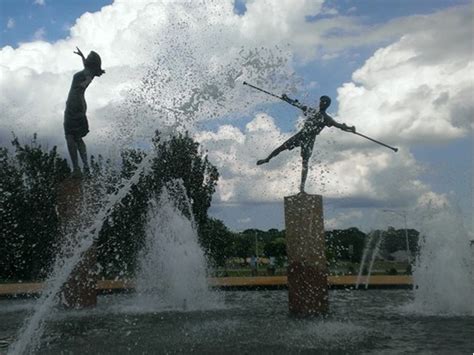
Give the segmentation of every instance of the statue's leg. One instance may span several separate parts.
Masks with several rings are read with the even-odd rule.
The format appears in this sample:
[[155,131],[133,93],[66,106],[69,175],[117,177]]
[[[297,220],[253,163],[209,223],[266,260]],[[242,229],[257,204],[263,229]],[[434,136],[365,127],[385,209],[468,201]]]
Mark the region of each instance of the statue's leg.
[[307,178],[309,162],[309,157],[304,156],[302,160],[302,172],[301,177],[300,192],[304,192],[305,183]]
[[76,137],[76,140],[80,156],[83,164],[83,168],[86,170],[90,169],[89,168],[88,165],[88,161],[86,145],[81,137]]
[[270,153],[270,154],[267,158],[263,159],[257,161],[257,165],[262,165],[260,164],[268,163],[271,159],[275,157],[283,151],[287,149],[285,145],[286,144],[283,144]]
[[301,180],[300,188],[300,192],[304,192],[305,185],[307,178],[309,167],[309,161],[311,157],[315,139],[315,137],[310,137],[305,140],[301,146],[302,169]]
[[299,134],[297,134],[292,137],[286,141],[280,146],[271,152],[269,156],[267,158],[257,161],[257,165],[262,165],[260,164],[268,163],[270,160],[278,155],[282,152],[286,150],[290,150],[299,145],[300,144],[299,140],[300,138]]
[[270,153],[270,154],[267,158],[268,161],[280,154],[282,152],[286,150],[287,150],[285,144],[283,144],[280,146]]
[[73,135],[68,134],[67,136],[66,134],[66,140],[67,146],[71,160],[73,167],[73,171],[76,172],[79,170],[78,159],[78,155],[77,151],[78,149],[75,138]]

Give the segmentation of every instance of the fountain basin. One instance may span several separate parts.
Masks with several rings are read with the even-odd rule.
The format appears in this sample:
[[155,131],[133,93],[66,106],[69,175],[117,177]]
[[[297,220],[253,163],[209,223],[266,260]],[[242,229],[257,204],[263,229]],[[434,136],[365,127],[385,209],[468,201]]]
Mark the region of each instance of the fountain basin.
[[[223,289],[264,289],[287,288],[287,276],[261,276],[259,277],[221,277],[209,278],[208,282],[211,287]],[[368,278],[369,284],[369,288],[412,288],[413,281],[411,276],[405,275],[373,275]],[[15,283],[13,284],[0,284],[0,297],[34,296],[40,293],[43,287],[43,283]],[[135,287],[134,281],[128,280],[100,280],[97,284],[97,289],[99,293],[110,293],[124,291],[132,291]],[[328,276],[329,288],[350,288],[357,284],[357,276],[353,275],[344,275],[340,276]],[[361,276],[361,283],[365,283],[367,278],[366,276]]]
[[[474,347],[472,332],[474,328],[474,317],[458,315],[431,316],[410,311],[404,306],[412,302],[413,290],[372,290],[368,292],[345,290],[330,290],[330,313],[327,317],[303,319],[288,316],[287,292],[282,290],[245,292],[239,291],[218,292],[221,302],[199,309],[182,309],[170,308],[155,302],[139,302],[135,294],[115,294],[99,296],[97,309],[74,311],[57,309],[46,325],[40,344],[39,353],[44,354],[70,353],[74,354],[93,353],[107,354],[112,353],[251,353],[325,352],[390,353],[415,352],[442,353],[470,353]],[[13,341],[26,316],[33,309],[34,301],[5,299],[0,301],[0,338],[4,348]]]

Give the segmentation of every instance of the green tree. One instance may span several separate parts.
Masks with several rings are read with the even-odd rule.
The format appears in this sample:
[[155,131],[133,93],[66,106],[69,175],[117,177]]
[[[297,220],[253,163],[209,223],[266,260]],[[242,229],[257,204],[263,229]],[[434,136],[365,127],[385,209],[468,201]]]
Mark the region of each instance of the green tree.
[[225,266],[226,259],[233,255],[232,254],[233,233],[229,231],[222,221],[212,218],[208,218],[206,222],[201,229],[201,242],[202,246],[207,253],[208,257],[214,264],[217,267]]
[[240,233],[236,233],[233,237],[231,247],[231,255],[235,257],[244,258],[244,259],[250,256],[255,254],[255,241],[254,237],[250,234]]
[[269,257],[271,256],[281,258],[287,256],[286,245],[286,239],[281,237],[270,241],[271,242],[265,244],[264,250],[264,254]]
[[214,194],[219,175],[216,167],[210,163],[206,155],[202,154],[199,148],[199,144],[192,139],[187,132],[183,134],[180,133],[167,141],[161,141],[159,132],[156,132],[153,142],[157,151],[157,158],[154,159],[152,170],[152,182],[155,187],[155,191],[161,191],[161,187],[166,183],[173,180],[181,179],[186,190],[187,195],[191,204],[194,219],[200,228],[207,222],[208,217],[207,213],[211,203],[213,193]]
[[[175,136],[166,141],[162,141],[158,130],[153,141],[154,156],[149,174],[142,177],[139,183],[132,187],[131,191],[115,209],[100,233],[99,241],[100,261],[105,273],[111,275],[125,271],[129,274],[135,269],[138,254],[144,244],[147,211],[150,198],[154,196],[159,196],[164,186],[177,180],[181,181],[187,197],[184,201],[181,196],[176,195],[176,201],[182,212],[197,223],[200,241],[209,257],[217,263],[221,263],[225,250],[221,251],[222,242],[220,240],[225,237],[225,230],[215,221],[209,221],[207,214],[218,178],[217,170],[200,151],[199,146],[187,133]],[[120,177],[127,180],[133,175],[137,167],[147,154],[143,151],[131,149],[123,152]],[[217,235],[211,239],[211,231],[215,226]],[[189,216],[188,201],[191,206],[192,216]],[[212,242],[219,243],[218,247],[213,247]]]
[[326,247],[329,255],[333,257],[337,260],[349,260],[353,262],[357,262],[361,260],[366,240],[366,234],[354,227],[343,230],[336,229],[325,233],[326,241]]
[[17,138],[13,138],[14,155],[10,156],[6,148],[1,149],[1,179],[2,183],[0,203],[2,242],[1,248],[7,264],[3,276],[4,278],[31,279],[38,279],[46,276],[55,251],[56,244],[59,240],[59,221],[56,209],[57,186],[70,172],[66,161],[59,156],[55,147],[49,150],[45,149],[38,143],[36,133],[29,144],[21,144]]
[[[407,248],[406,243],[406,238],[405,229],[396,229],[392,227],[388,227],[387,231],[383,231],[383,239],[380,250],[382,255],[386,258],[389,258],[391,254],[397,251],[406,251]],[[409,244],[410,252],[416,253],[418,249],[418,242],[419,232],[413,229],[407,229],[408,236],[408,240]]]

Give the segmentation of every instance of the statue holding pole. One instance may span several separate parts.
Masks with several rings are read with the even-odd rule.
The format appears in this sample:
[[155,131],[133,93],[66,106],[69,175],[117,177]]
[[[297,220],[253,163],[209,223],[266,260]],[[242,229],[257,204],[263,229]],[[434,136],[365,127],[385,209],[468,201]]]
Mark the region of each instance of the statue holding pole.
[[309,160],[311,156],[316,137],[324,128],[334,126],[344,131],[356,134],[395,151],[395,153],[398,149],[387,145],[357,132],[355,126],[348,126],[344,123],[339,123],[326,113],[327,108],[331,105],[331,100],[328,96],[324,95],[320,97],[319,110],[303,105],[297,100],[290,99],[287,95],[278,96],[248,83],[244,81],[244,84],[272,96],[280,99],[302,110],[306,118],[302,129],[274,150],[265,159],[257,160],[257,165],[261,165],[267,163],[273,158],[285,150],[291,150],[297,147],[301,147],[302,166],[302,170],[300,188],[300,192],[303,193],[307,177],[309,165]]
[[325,95],[320,97],[319,110],[305,106],[285,95],[279,96],[245,82],[243,84],[280,99],[302,110],[306,117],[302,129],[270,153],[266,158],[257,161],[257,166],[267,163],[283,151],[301,147],[302,167],[300,194],[285,197],[284,202],[286,244],[288,259],[287,279],[288,283],[288,301],[290,314],[301,316],[314,316],[326,314],[329,310],[328,281],[329,271],[327,267],[323,210],[323,196],[304,193],[304,189],[308,171],[309,160],[311,156],[316,137],[324,128],[334,126],[344,131],[356,134],[395,151],[398,149],[356,132],[356,128],[336,121],[325,112],[330,105],[331,99]]

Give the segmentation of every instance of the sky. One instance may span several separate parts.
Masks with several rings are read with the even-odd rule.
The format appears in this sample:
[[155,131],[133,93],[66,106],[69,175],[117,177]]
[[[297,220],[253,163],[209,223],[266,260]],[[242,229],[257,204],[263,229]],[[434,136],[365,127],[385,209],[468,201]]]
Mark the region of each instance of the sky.
[[0,145],[9,145],[12,130],[21,139],[28,139],[35,131],[45,145],[57,145],[61,154],[67,156],[62,127],[64,104],[73,74],[81,68],[80,58],[72,53],[78,45],[85,54],[94,49],[100,54],[106,74],[94,80],[86,94],[91,132],[85,139],[91,154],[115,155],[123,147],[146,147],[155,128],[167,133],[185,129],[193,135],[221,174],[210,212],[233,230],[283,228],[283,197],[298,192],[301,164],[298,149],[283,153],[266,165],[257,168],[255,163],[296,132],[303,118],[295,108],[242,85],[244,79],[279,94],[286,93],[309,105],[316,105],[318,96],[325,94],[333,98],[328,113],[338,121],[355,126],[359,132],[399,148],[398,154],[357,136],[328,127],[317,137],[306,192],[323,194],[326,229],[356,227],[366,230],[388,226],[403,227],[405,213],[409,227],[416,228],[422,213],[436,207],[453,209],[463,216],[466,228],[472,233],[473,169],[473,1],[428,0],[410,1],[236,0],[205,1],[127,0],[0,0]]

